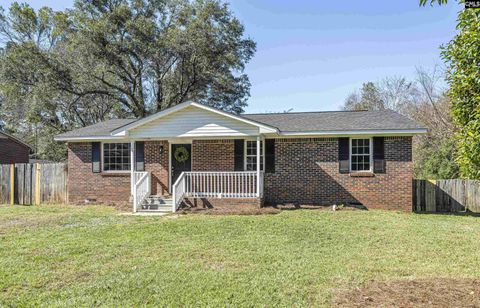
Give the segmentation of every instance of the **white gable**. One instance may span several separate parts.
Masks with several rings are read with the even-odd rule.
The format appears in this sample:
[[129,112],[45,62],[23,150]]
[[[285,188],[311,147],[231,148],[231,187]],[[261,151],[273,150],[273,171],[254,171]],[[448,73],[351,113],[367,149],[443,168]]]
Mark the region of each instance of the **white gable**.
[[250,136],[259,134],[259,127],[243,122],[233,118],[224,116],[220,114],[193,106],[188,107],[146,123],[129,131],[129,136],[133,138],[153,138],[176,137],[189,137],[238,136]]

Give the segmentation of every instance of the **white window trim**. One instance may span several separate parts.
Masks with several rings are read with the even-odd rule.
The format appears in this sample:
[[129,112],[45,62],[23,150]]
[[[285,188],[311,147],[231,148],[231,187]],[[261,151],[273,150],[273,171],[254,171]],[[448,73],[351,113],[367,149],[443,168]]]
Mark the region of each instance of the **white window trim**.
[[[111,141],[101,142],[101,167],[102,173],[124,174],[130,174],[131,172],[132,161],[131,163],[130,161],[130,168],[127,170],[105,170],[104,157],[104,144],[121,143],[125,143],[129,144],[130,147],[131,145],[131,143],[127,141],[127,142],[126,142],[118,140],[114,141]],[[130,154],[130,150],[129,153],[129,157],[131,160]]]
[[[247,171],[247,143],[248,141],[252,142],[256,142],[256,139],[245,139],[244,142],[244,171]],[[262,149],[261,158],[263,161],[263,169],[262,169],[259,171],[264,172],[265,166],[265,144],[264,139],[261,139],[260,142],[262,143],[261,147]],[[257,171],[255,170],[257,169],[253,170],[251,171]],[[256,158],[256,153],[255,156]],[[250,156],[252,156],[251,154]]]
[[[373,138],[371,137],[359,137],[357,138],[349,138],[349,167],[350,173],[373,173]],[[352,170],[352,140],[356,139],[354,140],[368,139],[369,141],[369,151],[370,169],[368,170]]]

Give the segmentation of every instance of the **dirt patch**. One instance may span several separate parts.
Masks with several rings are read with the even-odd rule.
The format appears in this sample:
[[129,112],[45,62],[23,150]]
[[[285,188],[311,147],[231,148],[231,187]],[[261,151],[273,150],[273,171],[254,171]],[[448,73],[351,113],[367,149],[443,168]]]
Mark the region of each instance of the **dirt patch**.
[[480,279],[456,279],[441,278],[434,279],[382,282],[373,282],[369,283],[364,287],[338,293],[333,300],[333,306],[342,307],[480,307]]

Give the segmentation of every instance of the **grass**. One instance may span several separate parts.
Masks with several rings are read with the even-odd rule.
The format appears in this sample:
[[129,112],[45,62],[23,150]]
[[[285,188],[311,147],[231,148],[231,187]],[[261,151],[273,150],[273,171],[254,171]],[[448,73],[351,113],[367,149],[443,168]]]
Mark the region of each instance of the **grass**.
[[137,306],[141,305],[182,306],[324,306],[329,305],[336,292],[365,284],[370,281],[383,281],[432,278],[480,278],[480,218],[440,215],[422,215],[381,211],[343,211],[337,212],[309,210],[284,211],[277,215],[236,216],[187,215],[176,217],[141,217],[118,214],[113,208],[102,206],[0,206],[0,306]]

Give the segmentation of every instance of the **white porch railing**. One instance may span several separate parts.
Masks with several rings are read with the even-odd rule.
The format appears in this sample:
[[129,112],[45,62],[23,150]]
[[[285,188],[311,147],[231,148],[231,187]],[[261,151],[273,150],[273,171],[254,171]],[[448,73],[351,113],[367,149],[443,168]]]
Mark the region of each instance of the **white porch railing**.
[[182,172],[175,182],[172,187],[172,212],[176,212],[176,211],[180,205],[185,196],[186,187],[185,178],[185,173],[187,172]]
[[263,196],[263,172],[260,173],[260,180],[257,186],[257,172],[253,171],[245,172],[183,172],[172,187],[173,200],[172,207],[173,213],[177,210],[184,198],[190,197],[193,198],[257,198]]
[[134,183],[133,196],[134,212],[137,212],[138,208],[142,203],[151,193],[151,189],[150,172],[134,172]]

